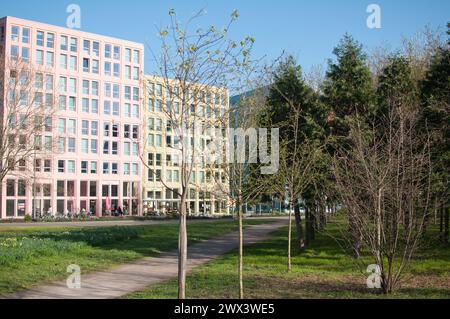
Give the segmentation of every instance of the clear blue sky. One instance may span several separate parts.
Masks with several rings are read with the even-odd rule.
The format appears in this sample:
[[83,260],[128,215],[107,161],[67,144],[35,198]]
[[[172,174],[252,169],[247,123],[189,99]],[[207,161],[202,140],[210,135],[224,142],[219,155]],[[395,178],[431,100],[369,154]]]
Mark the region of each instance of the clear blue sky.
[[[440,27],[443,31],[450,18],[450,0],[442,0],[309,0],[173,0],[169,1],[157,0],[30,0],[0,1],[0,16],[10,15],[57,25],[65,26],[67,15],[65,11],[68,4],[75,3],[81,6],[82,14],[82,30],[142,42],[149,46],[154,50],[158,50],[159,44],[156,34],[156,27],[168,24],[168,10],[173,7],[183,20],[202,8],[207,9],[207,14],[196,23],[204,27],[212,25],[220,27],[226,23],[232,10],[237,8],[241,17],[234,27],[231,36],[238,39],[245,35],[251,35],[256,39],[254,55],[258,57],[264,56],[275,58],[284,50],[296,56],[303,67],[307,70],[311,65],[323,63],[332,56],[332,49],[345,32],[349,32],[369,49],[388,42],[392,47],[397,47],[402,36],[409,36],[428,25],[433,28]],[[381,6],[382,29],[368,29],[366,25],[367,14],[366,9],[372,2]],[[146,53],[146,71],[151,72],[154,68],[149,53]]]

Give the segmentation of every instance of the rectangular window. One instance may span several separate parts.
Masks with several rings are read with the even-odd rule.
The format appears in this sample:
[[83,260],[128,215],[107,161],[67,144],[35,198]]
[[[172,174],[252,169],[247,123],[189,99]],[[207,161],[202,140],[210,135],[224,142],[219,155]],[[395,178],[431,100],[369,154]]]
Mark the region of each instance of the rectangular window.
[[60,57],[60,67],[63,69],[67,69],[68,64],[67,66],[68,61],[67,59],[67,55],[63,54],[61,54]]
[[12,45],[11,48],[11,56],[12,60],[17,61],[19,56],[19,47],[15,45]]
[[89,113],[89,99],[87,98],[83,98],[82,101],[82,112]]
[[103,154],[109,154],[109,141],[104,141],[103,144]]
[[109,44],[105,44],[104,55],[105,58],[111,58],[111,45]]
[[67,36],[61,36],[60,45],[60,49],[63,51],[67,51],[68,40]]
[[73,52],[77,52],[77,39],[75,38],[71,38],[70,41],[70,51]]
[[98,100],[96,99],[92,99],[91,102],[91,113],[96,114],[98,114]]
[[77,91],[77,84],[76,86],[77,79],[75,78],[70,78],[69,81],[69,92],[72,93],[76,93]]
[[75,161],[73,160],[68,160],[67,165],[67,172],[70,173],[74,174],[75,172]]
[[128,142],[124,142],[124,146],[123,151],[124,155],[130,155],[130,143]]
[[111,84],[109,83],[105,83],[104,86],[104,97],[111,97]]
[[128,163],[124,163],[124,169],[123,174],[126,175],[130,175],[130,164]]
[[83,53],[87,55],[90,55],[90,41],[88,40],[84,40],[83,43]]
[[140,58],[140,52],[138,50],[134,50],[133,53],[133,61],[135,64],[139,64]]
[[119,99],[120,97],[120,85],[118,84],[113,84],[113,98],[115,99]]
[[37,31],[36,38],[36,45],[41,46],[45,45],[44,44],[44,32],[40,31]]
[[29,48],[23,47],[22,48],[22,59],[24,62],[28,62],[29,60]]
[[93,44],[93,54],[98,57],[99,57],[99,42],[94,41]]
[[81,147],[82,153],[87,154],[88,152],[88,139],[82,139],[81,142]]
[[118,142],[113,141],[112,144],[112,149],[111,154],[114,155],[118,155]]
[[54,34],[52,33],[47,33],[47,48],[54,48]]
[[74,119],[69,119],[68,124],[68,133],[71,134],[76,134],[76,120]]
[[37,50],[36,53],[36,64],[41,65],[45,64],[44,63],[44,52],[41,50]]
[[69,138],[68,141],[68,152],[73,153],[77,152],[76,151],[76,142],[75,138]]
[[47,52],[47,58],[46,56],[47,62],[47,66],[52,67],[53,67],[55,58],[55,56],[53,52]]
[[63,160],[58,160],[58,172],[60,173],[64,173],[65,171],[65,161]]
[[[81,173],[83,174],[87,174],[88,170],[88,162],[86,161],[81,161]],[[83,194],[81,196],[85,196],[87,195],[84,195],[82,191],[81,193]]]
[[92,121],[91,124],[91,135],[93,136],[97,136],[98,134],[98,122],[96,121]]
[[114,46],[114,59],[119,60],[120,58],[120,47],[118,46]]
[[109,101],[104,101],[103,113],[106,115],[110,115],[111,113],[111,102]]
[[109,174],[109,163],[107,162],[103,162],[103,168],[102,170],[103,174]]
[[109,76],[111,76],[111,63],[109,62],[105,62],[104,65],[104,75]]
[[90,60],[87,58],[83,58],[83,71],[86,72],[90,72],[90,66],[89,68]]
[[82,135],[89,135],[89,121],[85,120],[82,120]]
[[127,48],[125,50],[125,61],[127,62],[131,62],[131,49]]
[[92,63],[92,73],[97,74],[99,74],[99,61],[97,60],[93,60]]
[[[11,40],[15,42],[18,42],[19,38],[19,27],[15,26],[12,26],[11,29]],[[2,30],[3,32],[3,29]]]
[[120,112],[119,107],[119,102],[115,102],[114,100],[113,104],[112,115],[117,116],[119,116]]
[[97,81],[92,81],[91,84],[92,90],[91,94],[94,96],[98,96],[98,89],[99,85]]
[[70,98],[69,96],[69,101],[68,110],[70,111],[74,111],[75,113],[76,109],[76,98],[71,96]]
[[97,140],[93,139],[91,141],[91,153],[93,154],[97,154],[98,148],[98,144]]
[[83,80],[83,94],[85,95],[89,95],[89,81],[87,80]]
[[70,70],[73,71],[77,71],[77,57],[75,56],[70,56]]
[[22,31],[22,42],[26,44],[28,44],[30,41],[30,29],[28,28],[23,28]]
[[111,173],[115,175],[119,174],[118,173],[118,164],[116,163],[111,163]]
[[114,63],[113,66],[113,73],[114,77],[119,77],[120,75],[120,71],[119,69],[120,67],[118,63]]

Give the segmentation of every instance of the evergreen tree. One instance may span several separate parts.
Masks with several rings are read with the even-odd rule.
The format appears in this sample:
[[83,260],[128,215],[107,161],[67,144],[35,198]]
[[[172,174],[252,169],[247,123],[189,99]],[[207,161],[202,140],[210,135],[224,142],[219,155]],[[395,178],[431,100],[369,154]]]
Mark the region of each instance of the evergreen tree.
[[[424,114],[424,122],[425,128],[431,132],[432,140],[433,183],[433,191],[439,207],[441,216],[441,234],[443,242],[448,242],[449,232],[450,196],[450,173],[449,169],[450,165],[450,52],[449,48],[450,44],[450,39],[447,46],[440,49],[434,56],[429,70],[425,78],[421,84],[421,102]],[[450,36],[450,23],[448,33]]]
[[363,51],[362,46],[349,35],[345,34],[343,38],[333,52],[336,57],[336,61],[329,61],[328,71],[327,71],[323,89],[323,100],[330,112],[332,123],[332,135],[340,137],[347,137],[349,128],[349,120],[354,116],[367,116],[373,112],[374,93],[371,73],[366,61],[367,57]]

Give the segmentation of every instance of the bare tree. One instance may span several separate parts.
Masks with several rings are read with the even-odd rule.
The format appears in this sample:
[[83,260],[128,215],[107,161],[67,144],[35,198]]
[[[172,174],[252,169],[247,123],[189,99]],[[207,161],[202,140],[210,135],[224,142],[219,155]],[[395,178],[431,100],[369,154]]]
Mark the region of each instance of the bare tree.
[[[403,271],[417,249],[422,237],[430,203],[430,159],[428,134],[418,131],[419,114],[417,109],[405,105],[396,108],[392,108],[379,125],[368,131],[357,118],[352,125],[350,136],[352,147],[348,149],[340,149],[334,161],[334,172],[340,196],[350,216],[355,230],[362,241],[363,246],[369,250],[380,270],[382,287],[384,293],[389,293],[398,285]],[[344,238],[350,242],[349,234],[343,233]]]
[[1,56],[0,79],[2,93],[1,98],[0,147],[0,186],[6,176],[19,176],[29,182],[33,181],[33,198],[35,194],[35,172],[36,160],[46,154],[52,154],[58,151],[58,146],[56,142],[58,138],[56,130],[53,129],[58,102],[55,96],[55,81],[52,74],[46,73],[45,68],[38,68],[28,61],[15,56]]
[[199,124],[211,125],[208,114],[211,110],[213,103],[207,101],[209,93],[220,94],[225,102],[228,98],[228,90],[233,82],[250,63],[250,50],[254,40],[250,36],[238,42],[228,39],[229,29],[238,17],[237,10],[233,12],[229,22],[225,28],[220,30],[212,26],[206,29],[201,28],[191,33],[192,24],[202,16],[203,10],[192,16],[184,25],[179,21],[175,12],[172,8],[169,12],[170,18],[170,23],[168,27],[159,29],[161,44],[160,54],[154,54],[156,66],[166,92],[166,116],[177,139],[176,148],[180,155],[181,189],[176,192],[180,199],[179,251],[178,280],[178,297],[183,300],[186,296],[185,289],[187,250],[187,238],[186,221],[187,209],[186,204],[189,187],[193,170],[203,164],[197,160],[200,156],[196,142],[201,134],[197,129]]
[[[222,180],[219,180],[219,175],[213,172],[217,168],[217,164],[208,165],[210,172],[214,176],[217,196],[225,196],[230,199],[230,205],[239,221],[239,246],[238,267],[239,289],[239,298],[244,299],[243,268],[244,263],[243,261],[244,251],[243,244],[244,240],[243,221],[244,214],[243,207],[245,203],[254,199],[260,195],[263,189],[261,184],[251,182],[253,181],[252,174],[259,174],[261,166],[261,162],[255,161],[256,157],[257,147],[254,143],[258,139],[257,134],[257,117],[265,102],[264,88],[258,87],[243,94],[235,105],[232,105],[226,115],[221,119],[223,128],[230,124],[232,133],[228,136],[225,155],[220,145],[215,148],[215,154],[226,157],[220,166],[221,176]],[[259,139],[266,138],[265,136],[259,136]]]

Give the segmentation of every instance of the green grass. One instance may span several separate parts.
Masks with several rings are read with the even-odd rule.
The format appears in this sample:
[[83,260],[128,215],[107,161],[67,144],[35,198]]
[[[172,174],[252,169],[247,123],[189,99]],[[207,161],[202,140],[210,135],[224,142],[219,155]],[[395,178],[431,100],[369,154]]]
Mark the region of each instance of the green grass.
[[[0,232],[0,295],[27,288],[50,281],[64,278],[68,275],[66,271],[67,265],[76,264],[80,266],[83,273],[107,269],[115,265],[125,263],[140,258],[176,249],[178,242],[178,223],[158,225],[86,228],[75,227],[39,228],[19,228],[9,227]],[[188,234],[189,244],[215,237],[237,230],[237,221],[227,220],[229,221],[188,221]],[[246,225],[265,223],[270,222],[269,220],[246,220]]]
[[[287,259],[286,255],[287,243],[287,228],[276,231],[271,239],[245,248],[244,278],[245,294],[246,298],[450,298],[450,249],[435,242],[435,231],[431,231],[422,248],[406,271],[402,287],[394,293],[388,296],[383,295],[375,290],[366,288],[367,275],[339,246],[329,235],[338,236],[339,232],[336,226],[328,225],[326,234],[318,234],[311,246],[304,253],[299,254],[294,245],[293,269],[291,273],[287,273]],[[192,298],[238,298],[237,263],[237,251],[233,251],[191,272],[187,279],[187,297]],[[177,298],[177,283],[175,279],[164,283],[153,286],[143,291],[131,294],[126,298],[146,299]],[[368,265],[373,263],[369,257],[365,257],[361,260],[362,264]]]

